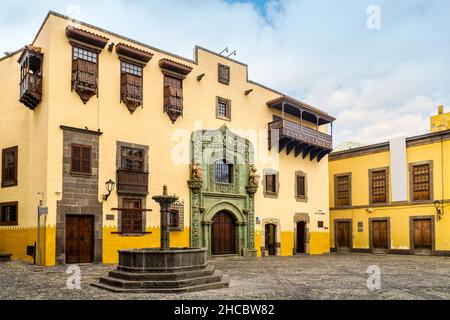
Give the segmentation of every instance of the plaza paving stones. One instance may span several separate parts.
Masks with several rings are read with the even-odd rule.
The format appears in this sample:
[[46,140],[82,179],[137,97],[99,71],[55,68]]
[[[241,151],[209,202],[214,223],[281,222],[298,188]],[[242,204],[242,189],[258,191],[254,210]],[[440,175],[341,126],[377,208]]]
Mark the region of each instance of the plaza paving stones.
[[[68,266],[62,266],[47,268],[39,267],[16,261],[0,263],[0,299],[67,299],[71,300],[84,299],[88,300],[95,299],[107,300],[142,299],[152,300],[157,299],[291,299],[325,300],[346,299],[450,299],[450,258],[446,257],[346,254],[344,255],[333,254],[322,256],[270,257],[262,259],[240,258],[213,259],[212,264],[230,276],[230,288],[177,295],[171,294],[115,294],[89,286],[115,267],[110,265],[80,265],[82,274],[81,290],[71,290],[67,288],[66,281],[70,275],[66,273]],[[371,291],[367,289],[366,282],[368,278],[367,268],[372,265],[378,265],[381,269],[381,290]]]

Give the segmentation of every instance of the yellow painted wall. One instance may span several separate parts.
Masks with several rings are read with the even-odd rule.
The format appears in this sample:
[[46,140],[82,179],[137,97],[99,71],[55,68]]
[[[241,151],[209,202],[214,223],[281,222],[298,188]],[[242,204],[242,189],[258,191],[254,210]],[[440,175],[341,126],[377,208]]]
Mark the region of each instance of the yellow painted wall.
[[[234,132],[250,140],[255,148],[256,165],[261,175],[263,168],[280,169],[280,195],[278,200],[264,198],[262,183],[255,197],[255,215],[262,219],[269,218],[280,219],[282,228],[286,233],[282,240],[282,252],[287,255],[292,253],[294,222],[294,213],[309,213],[311,221],[311,232],[317,231],[317,220],[323,220],[327,228],[329,207],[327,194],[328,174],[327,157],[318,163],[282,153],[279,158],[275,150],[268,152],[267,139],[267,125],[278,112],[267,108],[267,101],[280,97],[278,93],[247,81],[247,66],[218,56],[200,48],[196,50],[196,62],[146,48],[109,34],[103,34],[116,44],[122,42],[151,52],[155,55],[143,71],[144,91],[144,104],[131,115],[125,105],[120,103],[120,61],[115,51],[110,52],[105,48],[99,57],[99,97],[93,96],[85,106],[76,92],[71,92],[71,62],[72,48],[65,34],[65,29],[70,22],[58,16],[50,15],[34,45],[42,47],[44,52],[44,99],[33,113],[18,102],[19,67],[16,56],[0,61],[0,80],[5,80],[9,87],[0,89],[8,92],[7,114],[11,119],[0,132],[10,132],[19,114],[25,119],[21,121],[24,132],[30,132],[18,138],[11,133],[8,139],[0,141],[5,146],[20,145],[19,158],[39,160],[20,163],[27,168],[19,168],[20,185],[26,181],[27,189],[16,189],[7,194],[2,190],[0,194],[0,201],[19,200],[26,208],[21,215],[32,227],[38,191],[45,191],[44,204],[49,207],[48,225],[56,225],[56,206],[62,192],[62,162],[63,134],[60,125],[103,131],[99,139],[100,146],[99,189],[101,194],[105,190],[104,181],[116,178],[116,141],[149,145],[150,179],[146,208],[154,210],[146,215],[147,227],[152,229],[159,224],[159,207],[150,197],[162,193],[162,186],[167,183],[170,193],[175,193],[185,201],[185,225],[189,228],[189,189],[187,183],[189,176],[189,141],[192,131],[200,129],[217,129],[225,123]],[[163,111],[163,75],[158,64],[163,57],[191,66],[194,70],[184,81],[184,114],[174,125]],[[122,247],[139,247],[147,244],[147,238],[154,245],[157,232],[143,238],[127,238],[114,235],[109,231],[117,229],[117,211],[111,210],[118,206],[118,194],[114,192],[103,206],[104,215],[111,214],[115,216],[115,221],[104,220],[104,262],[112,262],[116,256],[116,251]],[[295,198],[295,173],[299,170],[306,172],[308,184],[308,203],[297,202]],[[217,96],[231,100],[232,121],[226,122],[215,117],[215,105]],[[219,62],[231,67],[231,82],[229,86],[217,83],[217,66]],[[185,157],[182,163],[171,161],[172,155],[180,150]],[[186,230],[178,241],[184,245],[188,244]],[[85,26],[80,28],[99,34],[103,33]],[[206,77],[197,82],[197,76],[204,73]],[[324,211],[326,216],[314,214],[320,210]],[[253,89],[252,93],[246,96],[243,91]],[[326,132],[329,128],[323,125],[319,130]],[[257,240],[256,247],[260,247],[261,240]],[[266,159],[278,159],[272,163]]]
[[[380,152],[373,154],[347,158],[347,159],[329,161],[330,193],[330,202],[332,209],[330,213],[331,222],[330,235],[331,246],[335,247],[334,229],[333,225],[336,219],[352,219],[353,243],[354,248],[369,249],[369,218],[390,218],[391,232],[391,248],[405,250],[410,248],[409,218],[413,216],[437,216],[433,200],[425,204],[411,204],[381,207],[371,207],[368,213],[369,203],[369,179],[368,170],[372,169],[389,166],[389,152]],[[442,142],[436,142],[407,148],[407,161],[406,166],[410,163],[433,160],[433,190],[434,200],[450,200],[450,194],[450,148],[450,140]],[[357,207],[352,209],[334,209],[334,174],[352,172],[352,205]],[[435,222],[435,228],[436,250],[450,250],[450,204],[446,203],[444,207],[445,212],[442,220]],[[364,222],[363,232],[358,232],[358,222]],[[408,170],[408,187],[409,185],[409,168]]]

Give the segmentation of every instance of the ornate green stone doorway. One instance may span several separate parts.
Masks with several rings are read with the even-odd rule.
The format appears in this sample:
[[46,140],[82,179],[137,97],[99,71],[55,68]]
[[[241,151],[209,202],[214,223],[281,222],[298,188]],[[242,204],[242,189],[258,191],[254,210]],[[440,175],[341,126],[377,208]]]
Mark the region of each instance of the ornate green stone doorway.
[[[230,231],[229,237],[234,237],[235,243],[235,254],[256,256],[254,237],[254,195],[257,191],[258,177],[253,166],[253,147],[249,141],[232,133],[227,127],[223,126],[218,130],[201,130],[193,133],[191,141],[191,176],[188,182],[191,190],[191,203],[190,210],[191,232],[190,239],[192,247],[204,247],[209,249],[209,254],[213,254],[212,241],[212,226],[216,215],[226,212],[235,222],[234,234]],[[230,223],[227,219],[227,230],[230,230]]]

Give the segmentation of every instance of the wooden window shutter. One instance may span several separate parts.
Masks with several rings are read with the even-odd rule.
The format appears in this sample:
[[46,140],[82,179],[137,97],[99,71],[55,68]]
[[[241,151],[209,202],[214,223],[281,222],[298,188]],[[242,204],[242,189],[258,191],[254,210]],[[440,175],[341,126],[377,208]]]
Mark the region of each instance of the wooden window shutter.
[[387,194],[388,190],[387,181],[387,174],[386,170],[382,170],[372,171],[371,174],[371,195],[372,203],[375,204],[380,204],[387,203]]
[[90,174],[91,172],[91,148],[89,147],[83,147],[82,149],[81,168],[81,172],[83,173]]
[[71,172],[78,173],[82,172],[81,171],[81,148],[80,146],[72,145],[71,162]]
[[431,177],[430,164],[426,164],[422,165],[417,165],[413,166],[413,201],[422,201],[431,200]]
[[18,183],[18,147],[11,147],[13,148],[4,149],[2,152],[2,171],[1,169],[2,177],[2,181],[1,183],[2,187],[7,187],[16,186]]
[[336,187],[335,185],[336,191],[335,190],[336,195],[336,206],[350,206],[350,198],[351,186],[350,175],[341,175],[343,176],[338,176],[335,181],[336,181]]
[[92,158],[91,154],[92,150],[90,146],[72,145],[71,160],[71,173],[87,174],[91,174],[91,168]]
[[297,175],[297,197],[302,197],[306,196],[305,183],[305,177],[300,175]]

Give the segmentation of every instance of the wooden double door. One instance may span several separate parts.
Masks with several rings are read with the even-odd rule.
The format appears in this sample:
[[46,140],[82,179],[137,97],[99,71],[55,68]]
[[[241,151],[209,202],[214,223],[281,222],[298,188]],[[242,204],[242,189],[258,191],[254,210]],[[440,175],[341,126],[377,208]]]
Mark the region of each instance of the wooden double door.
[[431,219],[414,219],[413,222],[413,229],[414,249],[426,251],[430,251],[432,248],[432,228]]
[[379,221],[372,221],[372,241],[373,249],[377,249],[386,250],[388,249],[388,222],[385,220],[381,220]]
[[351,222],[349,221],[338,221],[336,225],[336,232],[335,236],[337,237],[337,243],[338,249],[342,249],[346,250],[351,248]]
[[68,215],[66,218],[66,251],[65,255],[67,264],[86,263],[94,263],[94,216],[86,215]]
[[235,220],[232,215],[225,211],[217,213],[214,217],[211,229],[211,249],[213,255],[236,254],[236,224]]

